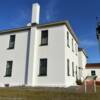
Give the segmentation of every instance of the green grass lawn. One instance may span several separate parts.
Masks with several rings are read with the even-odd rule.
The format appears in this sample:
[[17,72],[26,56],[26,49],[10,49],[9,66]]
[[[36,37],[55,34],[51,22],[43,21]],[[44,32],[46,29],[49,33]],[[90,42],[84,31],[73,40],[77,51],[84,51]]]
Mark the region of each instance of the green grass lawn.
[[0,88],[0,100],[100,100],[100,87],[97,87],[97,93],[93,93],[93,92],[89,93],[79,92],[81,91],[76,92],[75,89],[71,89],[71,92],[70,89],[58,88],[38,88],[26,87],[28,88],[24,87],[18,87],[16,88]]

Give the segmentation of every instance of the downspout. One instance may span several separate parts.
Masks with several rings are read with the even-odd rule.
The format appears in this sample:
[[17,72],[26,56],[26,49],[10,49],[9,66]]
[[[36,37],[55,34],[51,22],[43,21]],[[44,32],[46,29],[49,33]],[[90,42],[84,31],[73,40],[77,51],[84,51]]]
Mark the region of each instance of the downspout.
[[25,75],[24,84],[27,85],[28,75],[28,70],[29,60],[30,48],[30,37],[31,33],[29,29],[28,34],[27,41],[27,45],[26,58],[26,62],[25,71]]

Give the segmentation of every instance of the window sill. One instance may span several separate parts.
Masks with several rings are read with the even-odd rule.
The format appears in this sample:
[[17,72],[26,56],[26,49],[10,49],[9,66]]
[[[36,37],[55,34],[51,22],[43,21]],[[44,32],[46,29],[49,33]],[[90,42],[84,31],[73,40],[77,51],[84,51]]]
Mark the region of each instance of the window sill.
[[7,75],[6,75],[3,77],[12,77]]
[[13,50],[15,48],[7,48],[7,50]]
[[40,46],[47,46],[49,44],[40,44]]
[[71,46],[67,45],[68,48],[71,48],[69,47]]
[[67,75],[69,77],[72,75]]
[[38,77],[47,77],[47,75],[38,75]]

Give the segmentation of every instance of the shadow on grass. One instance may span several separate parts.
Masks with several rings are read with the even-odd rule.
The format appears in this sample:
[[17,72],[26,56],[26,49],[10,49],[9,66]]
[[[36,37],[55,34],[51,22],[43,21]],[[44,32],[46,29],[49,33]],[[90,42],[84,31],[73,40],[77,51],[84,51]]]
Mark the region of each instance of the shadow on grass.
[[76,91],[78,87],[61,88],[55,88],[43,87],[45,88],[39,87],[35,88],[31,87],[16,87],[12,88],[0,88],[0,100],[90,100],[88,99],[93,100],[100,100],[100,87],[97,87],[97,93],[84,93],[83,91],[83,93],[78,90],[79,91]]

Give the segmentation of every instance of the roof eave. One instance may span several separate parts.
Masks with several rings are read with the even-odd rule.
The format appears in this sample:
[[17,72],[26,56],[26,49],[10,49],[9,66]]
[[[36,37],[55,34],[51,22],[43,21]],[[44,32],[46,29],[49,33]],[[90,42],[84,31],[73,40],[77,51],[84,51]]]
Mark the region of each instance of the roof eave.
[[30,30],[30,27],[28,26],[24,27],[11,29],[0,31],[0,35],[13,32],[17,32],[21,31]]
[[86,57],[87,59],[88,57],[88,56],[86,52],[83,48],[78,48],[78,51],[82,51]]
[[41,25],[41,24],[36,27],[40,28],[44,28],[54,26],[62,25],[66,25],[66,26],[69,30],[72,35],[75,39],[78,44],[79,44],[79,41],[75,33],[71,27],[71,26],[68,21],[61,21],[57,22],[54,22],[46,24]]
[[68,21],[60,21],[58,22],[54,22],[46,24],[42,24],[41,26],[41,24],[37,24],[31,23],[31,25],[29,26],[22,27],[20,28],[10,29],[2,31],[0,31],[0,34],[8,33],[12,32],[16,32],[20,31],[29,30],[31,27],[36,26],[37,28],[41,28],[53,26],[63,25],[67,25],[66,26],[69,30],[72,35],[78,44],[79,44],[79,41],[76,35],[70,25]]

